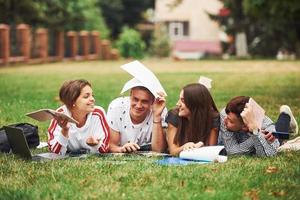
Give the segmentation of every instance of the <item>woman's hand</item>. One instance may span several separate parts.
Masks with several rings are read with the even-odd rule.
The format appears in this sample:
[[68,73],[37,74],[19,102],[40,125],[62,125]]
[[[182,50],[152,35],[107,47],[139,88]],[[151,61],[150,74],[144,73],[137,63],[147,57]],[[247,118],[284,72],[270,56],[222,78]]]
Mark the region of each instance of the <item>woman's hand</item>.
[[64,118],[59,116],[55,116],[56,121],[57,119],[58,125],[62,128],[62,132],[63,136],[68,137],[68,134],[70,126],[68,123],[67,119]]
[[196,148],[200,148],[200,147],[204,146],[204,143],[200,141],[201,142],[196,143],[192,142],[185,143],[183,146],[183,150],[187,150]]
[[86,144],[90,146],[95,146],[99,144],[100,143],[100,139],[98,139],[93,136],[89,136],[86,140]]

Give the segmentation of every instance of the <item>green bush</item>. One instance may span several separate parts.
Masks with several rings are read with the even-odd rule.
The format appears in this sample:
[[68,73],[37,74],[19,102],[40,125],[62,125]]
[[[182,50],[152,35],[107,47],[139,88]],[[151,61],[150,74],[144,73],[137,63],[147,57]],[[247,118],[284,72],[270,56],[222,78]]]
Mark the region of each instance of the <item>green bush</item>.
[[143,40],[141,38],[140,34],[136,31],[127,27],[124,27],[116,44],[119,51],[123,57],[128,58],[135,58],[140,59],[144,57],[145,44]]

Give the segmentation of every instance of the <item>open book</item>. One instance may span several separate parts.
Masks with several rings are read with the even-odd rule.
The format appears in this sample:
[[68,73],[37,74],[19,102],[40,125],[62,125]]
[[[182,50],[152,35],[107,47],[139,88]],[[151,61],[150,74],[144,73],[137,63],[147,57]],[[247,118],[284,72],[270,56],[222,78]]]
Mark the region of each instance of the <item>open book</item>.
[[265,110],[252,98],[250,98],[243,111],[241,114],[241,116],[244,122],[248,127],[251,131],[257,130],[261,129],[265,115]]
[[219,163],[228,161],[227,160],[227,156],[220,155],[223,154],[224,146],[204,146],[206,147],[202,147],[189,150],[182,151],[179,155],[179,157],[169,157],[156,161],[157,164],[169,166],[172,165],[180,165],[199,164],[205,164],[213,162],[219,162]]
[[55,111],[56,110],[48,109],[41,109],[36,111],[28,113],[25,115],[39,121],[45,121],[53,119],[56,115],[56,117],[60,117],[67,120],[69,122],[77,124],[79,123],[76,120],[69,116],[63,113]]
[[203,147],[197,148],[180,152],[179,157],[183,159],[189,160],[193,160],[205,162],[211,162],[215,161],[220,162],[226,162],[227,160],[227,156],[224,156],[220,155],[221,152],[224,148],[224,146],[205,146]]

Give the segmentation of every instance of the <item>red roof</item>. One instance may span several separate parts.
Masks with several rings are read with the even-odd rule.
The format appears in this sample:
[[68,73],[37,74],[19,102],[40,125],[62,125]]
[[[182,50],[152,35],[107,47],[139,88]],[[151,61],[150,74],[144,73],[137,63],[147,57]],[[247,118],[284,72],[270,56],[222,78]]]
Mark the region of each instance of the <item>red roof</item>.
[[222,51],[220,42],[214,41],[205,41],[187,40],[176,40],[178,41],[174,41],[173,49],[174,51],[187,52],[202,52],[216,54],[220,54]]

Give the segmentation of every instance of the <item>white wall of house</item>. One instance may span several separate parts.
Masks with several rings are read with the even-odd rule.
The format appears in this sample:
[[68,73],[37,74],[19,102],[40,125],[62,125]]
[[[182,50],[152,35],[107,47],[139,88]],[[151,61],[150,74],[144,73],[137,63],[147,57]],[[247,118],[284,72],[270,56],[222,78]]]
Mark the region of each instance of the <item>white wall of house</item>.
[[[185,39],[203,41],[219,41],[219,28],[218,24],[210,19],[206,12],[213,14],[217,14],[222,6],[222,3],[218,0],[183,0],[182,3],[172,9],[168,5],[172,4],[175,0],[156,0],[155,5],[155,23],[167,22],[170,36],[172,40],[181,39]],[[183,31],[184,27],[184,23],[185,21],[185,27],[188,26],[188,31],[184,31],[188,35],[180,35]]]

